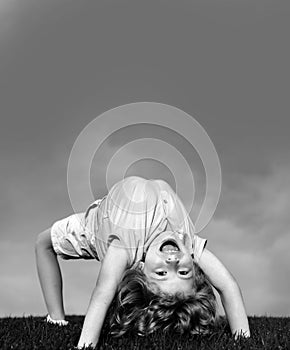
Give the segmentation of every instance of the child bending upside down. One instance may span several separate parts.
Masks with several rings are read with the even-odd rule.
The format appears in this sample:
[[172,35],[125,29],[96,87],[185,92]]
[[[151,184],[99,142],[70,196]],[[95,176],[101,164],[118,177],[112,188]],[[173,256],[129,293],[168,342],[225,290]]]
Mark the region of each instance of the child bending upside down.
[[36,244],[36,255],[38,274],[48,312],[47,321],[61,325],[66,325],[62,294],[62,278],[57,256],[67,259],[95,259],[101,262],[98,278],[89,304],[78,345],[80,347],[97,344],[105,317],[113,299],[116,305],[115,311],[111,318],[111,335],[120,336],[132,329],[142,336],[161,328],[169,331],[199,333],[206,333],[214,323],[216,316],[216,305],[212,285],[219,292],[231,330],[234,335],[250,336],[249,326],[240,289],[235,279],[215,255],[205,248],[206,240],[195,234],[194,226],[181,201],[169,185],[164,180],[146,180],[140,177],[135,176],[126,178],[115,184],[104,198],[95,201],[85,212],[72,215],[53,224],[51,228],[39,234]]

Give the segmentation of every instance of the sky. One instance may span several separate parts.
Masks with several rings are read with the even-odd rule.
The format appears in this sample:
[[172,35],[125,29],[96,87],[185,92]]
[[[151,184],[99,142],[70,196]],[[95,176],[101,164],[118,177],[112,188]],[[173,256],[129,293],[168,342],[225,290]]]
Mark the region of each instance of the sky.
[[[290,4],[283,1],[213,1],[142,1],[16,0],[0,0],[0,234],[0,316],[44,315],[46,311],[36,273],[34,253],[34,242],[38,233],[49,227],[57,220],[71,214],[73,210],[67,187],[67,167],[72,148],[81,132],[92,120],[113,108],[136,102],[154,102],[173,106],[195,118],[207,132],[218,153],[222,174],[222,187],[219,203],[211,222],[198,234],[208,239],[208,248],[218,256],[240,283],[248,315],[290,316],[289,288],[290,206],[289,70],[290,52],[288,41]],[[112,161],[114,154],[124,146],[123,159],[125,165],[141,150],[128,143],[146,138],[165,141],[181,153],[196,171],[197,199],[203,196],[202,165],[194,149],[173,130],[144,124],[131,126],[118,130],[103,143],[93,160],[90,175],[92,191],[96,199],[107,193],[105,177],[109,164],[111,172],[117,179],[124,174],[166,179],[173,187],[182,173],[165,166],[160,159],[142,159],[124,169]],[[62,261],[66,314],[84,314],[98,274],[99,264],[95,261]],[[154,155],[156,143],[146,143],[147,151]],[[76,180],[75,186],[81,193],[85,183]],[[171,154],[168,148],[162,154],[167,160]],[[79,157],[81,175],[83,158]],[[101,132],[96,132],[96,139],[102,137]],[[187,202],[185,186],[183,201]],[[85,198],[80,197],[86,210]]]

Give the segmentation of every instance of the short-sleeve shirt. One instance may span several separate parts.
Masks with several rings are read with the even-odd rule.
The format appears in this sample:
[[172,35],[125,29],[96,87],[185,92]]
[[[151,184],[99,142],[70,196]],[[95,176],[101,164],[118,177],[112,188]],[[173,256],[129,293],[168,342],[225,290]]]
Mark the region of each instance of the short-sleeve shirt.
[[207,240],[196,235],[194,226],[183,204],[171,187],[164,180],[147,180],[135,176],[123,179],[114,185],[106,196],[92,203],[85,213],[74,214],[57,222],[52,226],[51,234],[53,246],[56,252],[65,259],[75,258],[94,259],[102,261],[110,244],[114,244],[116,239],[124,248],[128,249],[130,266],[137,264],[158,236],[165,231],[169,231],[182,237],[187,234],[186,245],[193,257],[195,262],[198,262],[206,244]]

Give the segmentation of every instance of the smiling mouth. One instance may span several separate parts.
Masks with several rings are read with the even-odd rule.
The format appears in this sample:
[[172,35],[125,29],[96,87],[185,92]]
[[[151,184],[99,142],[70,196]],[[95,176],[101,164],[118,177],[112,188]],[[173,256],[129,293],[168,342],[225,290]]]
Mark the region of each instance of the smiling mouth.
[[160,250],[161,252],[166,253],[175,253],[180,251],[180,250],[177,244],[172,240],[167,240],[161,245]]

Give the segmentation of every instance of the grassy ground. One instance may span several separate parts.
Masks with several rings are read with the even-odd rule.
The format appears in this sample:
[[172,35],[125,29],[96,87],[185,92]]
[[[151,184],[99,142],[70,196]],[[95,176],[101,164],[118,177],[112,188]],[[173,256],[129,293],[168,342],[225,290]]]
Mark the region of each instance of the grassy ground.
[[[256,317],[250,317],[249,319],[252,335],[250,339],[242,339],[235,341],[231,335],[228,327],[224,319],[218,324],[215,330],[211,335],[203,336],[181,336],[174,334],[155,333],[147,337],[139,337],[132,334],[119,339],[113,338],[108,335],[108,324],[105,323],[103,330],[97,349],[124,350],[135,350],[142,349],[155,350],[159,349],[170,350],[183,350],[224,349],[228,350],[233,349],[266,349],[270,350],[279,349],[290,349],[290,318]],[[72,349],[77,343],[81,330],[83,320],[83,316],[70,316],[66,318],[71,322],[68,326],[62,327],[46,324],[43,317],[3,318],[0,319],[0,350],[11,349],[21,350],[23,349],[36,350],[49,349]]]

